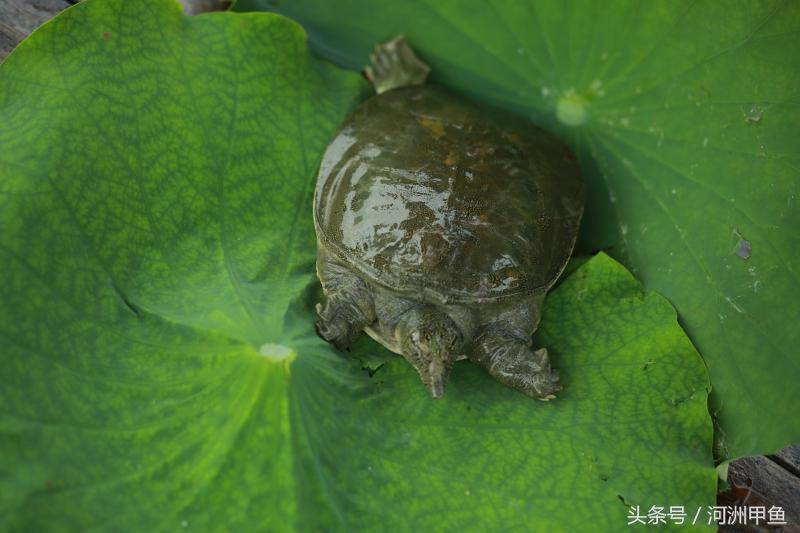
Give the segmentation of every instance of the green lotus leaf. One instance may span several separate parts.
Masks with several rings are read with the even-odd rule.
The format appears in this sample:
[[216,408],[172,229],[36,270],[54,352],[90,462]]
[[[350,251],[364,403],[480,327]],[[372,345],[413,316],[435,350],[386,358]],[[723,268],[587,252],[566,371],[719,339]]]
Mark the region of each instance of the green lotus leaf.
[[707,363],[713,387],[712,402],[719,424],[720,455],[730,457],[769,452],[800,440],[800,395],[795,394],[800,377],[800,327],[800,280],[798,276],[800,160],[800,3],[776,0],[762,1],[546,1],[415,0],[406,2],[238,0],[237,9],[275,9],[303,23],[318,53],[350,68],[362,68],[373,45],[402,32],[432,67],[432,79],[484,100],[512,108],[559,132],[577,150],[588,179],[588,204],[579,244],[589,251],[617,243],[612,252],[650,288],[661,292],[677,307],[682,323]]
[[703,511],[696,527],[707,528],[706,506],[714,503],[715,475],[710,453],[712,429],[706,406],[709,385],[702,361],[677,323],[674,310],[661,295],[647,293],[621,265],[601,253],[578,268],[548,298],[536,344],[548,347],[565,386],[558,400],[540,403],[502,386],[468,361],[456,366],[446,398],[433,402],[408,364],[363,337],[350,355],[337,353],[314,334],[313,305],[321,298],[314,274],[315,240],[311,216],[311,192],[322,151],[349,110],[365,97],[367,87],[357,74],[337,69],[311,56],[300,26],[277,15],[224,13],[185,18],[174,1],[87,0],[65,11],[22,43],[0,68],[0,324],[2,387],[0,391],[0,529],[7,531],[175,531],[484,530],[499,526],[511,530],[625,530],[631,507],[682,505]]

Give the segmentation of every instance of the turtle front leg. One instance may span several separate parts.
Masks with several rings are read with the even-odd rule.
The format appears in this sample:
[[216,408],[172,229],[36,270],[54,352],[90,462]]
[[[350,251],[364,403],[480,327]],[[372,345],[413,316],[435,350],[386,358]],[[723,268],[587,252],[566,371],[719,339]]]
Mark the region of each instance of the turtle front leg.
[[531,342],[529,337],[524,339],[509,332],[494,328],[488,327],[476,338],[470,358],[484,368],[499,382],[536,399],[547,401],[555,398],[554,393],[562,388],[559,382],[558,372],[551,367],[546,347],[533,351],[529,347]]
[[340,350],[347,350],[362,332],[365,327],[373,323],[376,319],[372,295],[369,288],[363,280],[345,267],[331,261],[323,260],[318,265],[318,276],[321,280],[326,297],[325,305],[317,304],[316,308],[319,318],[316,323],[317,333],[325,340],[332,343]]

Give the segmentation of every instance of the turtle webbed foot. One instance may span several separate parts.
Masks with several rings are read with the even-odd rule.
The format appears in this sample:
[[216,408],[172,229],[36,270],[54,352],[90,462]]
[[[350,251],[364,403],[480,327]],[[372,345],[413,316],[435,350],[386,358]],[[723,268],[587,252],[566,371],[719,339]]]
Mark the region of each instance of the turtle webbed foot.
[[559,374],[557,370],[551,368],[547,348],[541,348],[532,352],[526,348],[526,353],[521,358],[521,362],[515,370],[514,374],[518,385],[514,387],[527,395],[544,401],[548,401],[555,398],[554,393],[562,389],[559,379]]
[[551,368],[547,349],[543,348],[532,352],[525,341],[489,332],[478,341],[473,359],[480,364],[496,379],[501,383],[539,400],[548,401],[556,398],[554,393],[562,389],[557,371]]
[[386,43],[376,45],[374,53],[370,54],[371,66],[367,66],[364,70],[365,75],[373,85],[378,94],[400,87],[424,84],[430,69],[427,64],[418,59],[401,35]]
[[325,295],[325,303],[315,305],[319,317],[315,325],[318,336],[331,343],[339,350],[348,350],[364,329],[376,320],[372,296],[367,284],[347,267],[335,262],[322,258],[318,262],[318,276],[322,282]]
[[332,304],[329,298],[324,307],[318,303],[316,307],[319,317],[315,324],[316,331],[320,337],[331,343],[339,350],[348,350],[353,343],[360,335],[366,323],[356,309],[349,309],[345,306]]

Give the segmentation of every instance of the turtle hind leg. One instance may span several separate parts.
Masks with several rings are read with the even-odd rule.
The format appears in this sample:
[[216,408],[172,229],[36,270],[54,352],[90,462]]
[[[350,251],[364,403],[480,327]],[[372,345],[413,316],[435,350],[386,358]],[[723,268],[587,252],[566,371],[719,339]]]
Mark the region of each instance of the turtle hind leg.
[[470,358],[486,369],[488,373],[501,383],[534,398],[546,401],[556,398],[554,393],[561,389],[558,372],[551,367],[547,351],[544,347],[533,352],[529,347],[530,339],[523,339],[504,331],[487,328],[477,338]]
[[372,296],[365,282],[346,268],[333,262],[325,261],[320,265],[319,274],[326,297],[325,305],[317,304],[316,309],[319,317],[315,324],[317,333],[325,340],[332,343],[338,350],[347,350],[360,335],[365,327],[373,323],[376,319]]
[[376,45],[374,52],[370,56],[371,66],[366,67],[364,71],[366,76],[373,85],[378,94],[400,87],[424,84],[430,70],[429,66],[417,58],[413,51],[406,42],[404,37],[401,35],[386,43]]

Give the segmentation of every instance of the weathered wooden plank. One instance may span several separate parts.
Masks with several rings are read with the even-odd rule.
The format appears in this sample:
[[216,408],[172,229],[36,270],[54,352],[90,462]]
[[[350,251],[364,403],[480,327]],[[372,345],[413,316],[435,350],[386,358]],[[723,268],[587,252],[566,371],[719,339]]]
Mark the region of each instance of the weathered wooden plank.
[[746,533],[765,532],[800,533],[800,479],[767,457],[758,456],[742,458],[731,463],[728,469],[728,482],[731,488],[719,494],[718,505],[729,506],[764,507],[768,509],[774,506],[782,508],[786,524],[778,528],[762,525],[758,527],[749,522],[746,526],[738,525],[721,527],[720,531],[726,533]]
[[800,476],[800,444],[784,448],[771,457],[782,466],[789,471],[798,476]]
[[64,0],[0,0],[0,62],[13,50],[13,48],[35,29],[71,4]]
[[[0,63],[5,58],[24,37],[24,36],[19,35],[10,28],[6,27],[2,22],[2,18],[0,18]],[[0,13],[0,17],[2,17],[2,13]]]

